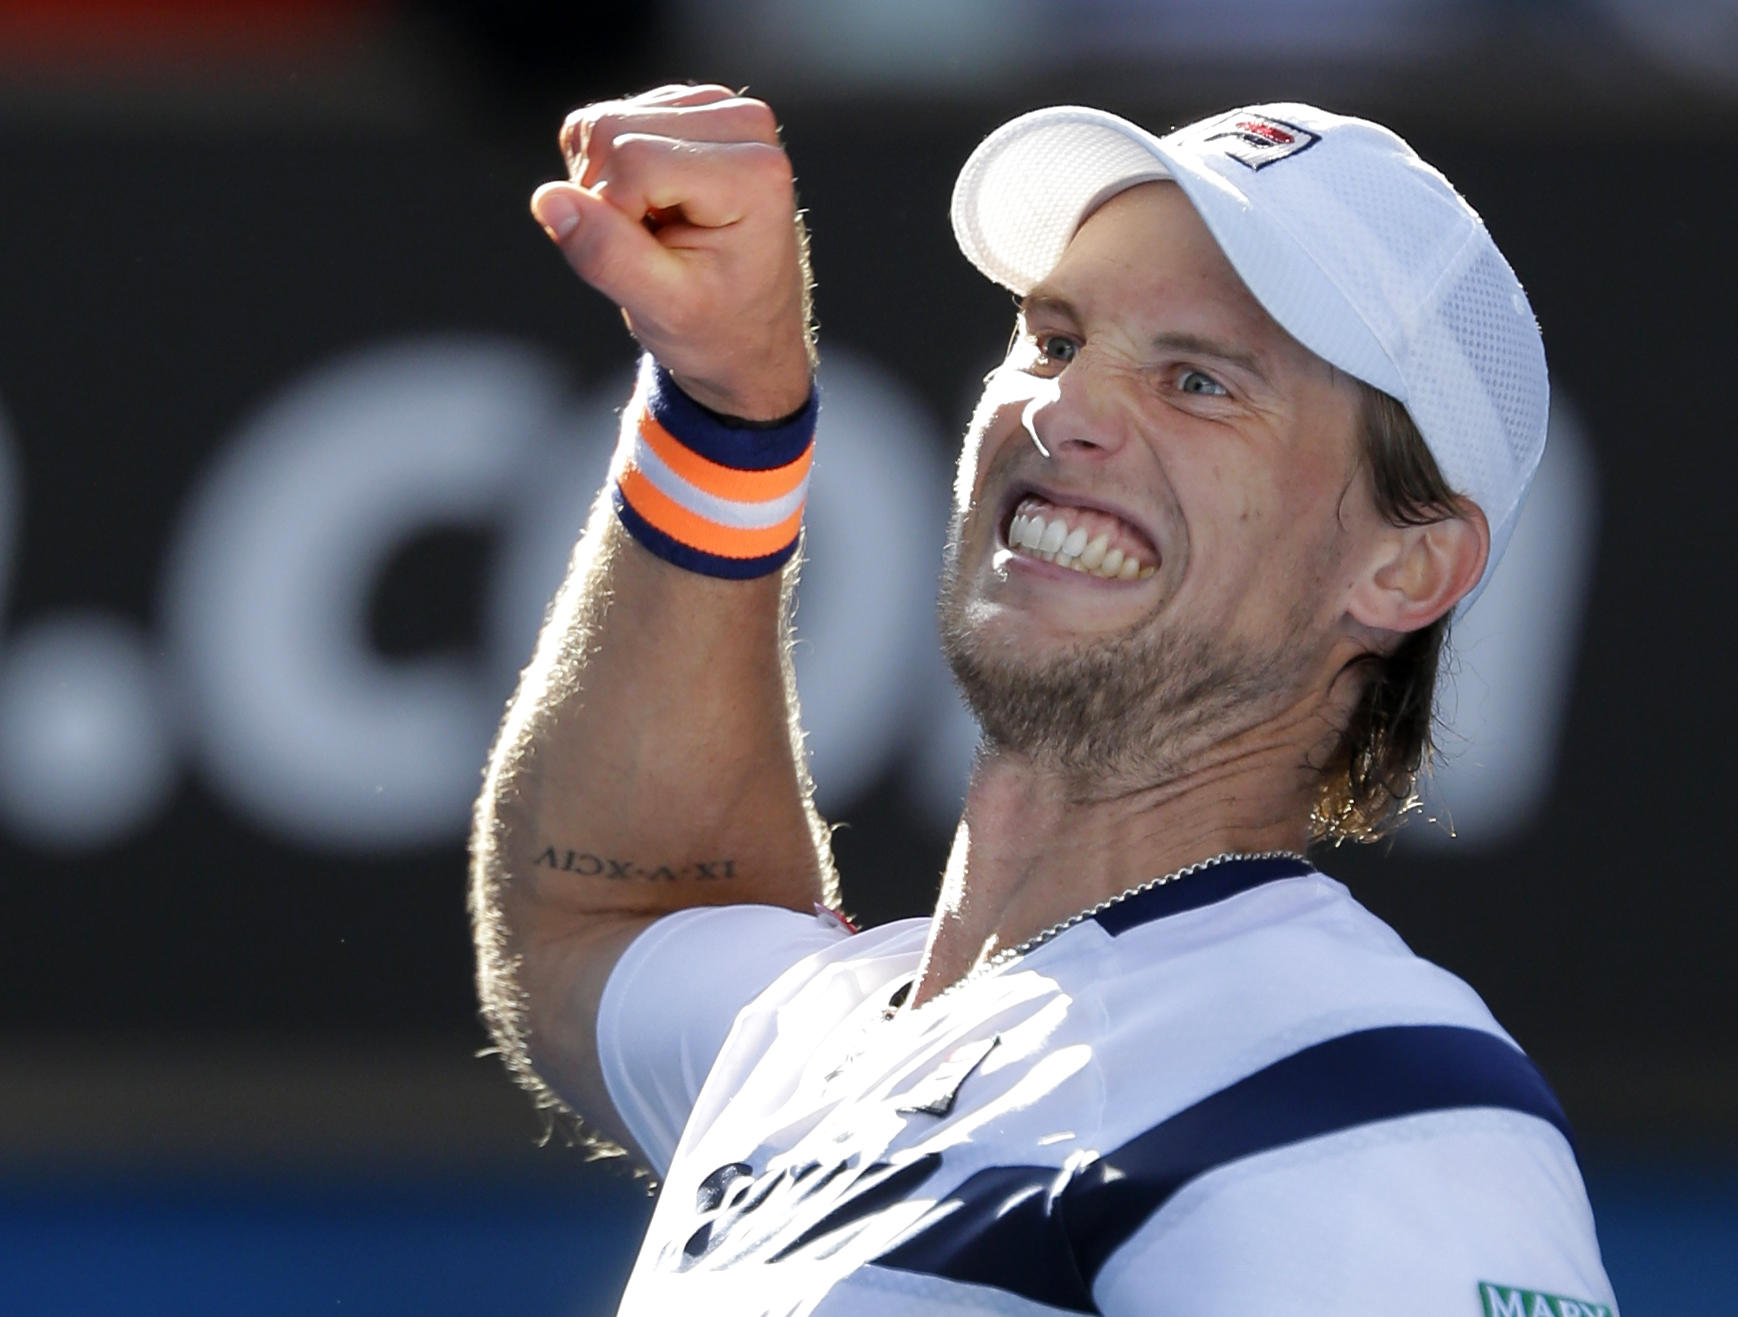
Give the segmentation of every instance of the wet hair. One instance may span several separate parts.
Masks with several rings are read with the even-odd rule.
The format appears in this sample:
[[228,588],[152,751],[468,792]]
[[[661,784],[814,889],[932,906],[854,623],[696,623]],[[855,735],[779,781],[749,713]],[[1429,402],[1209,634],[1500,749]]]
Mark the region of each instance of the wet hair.
[[[1417,803],[1416,784],[1433,751],[1435,693],[1452,614],[1445,614],[1430,625],[1405,635],[1389,653],[1369,653],[1354,662],[1363,670],[1363,687],[1341,739],[1326,764],[1312,818],[1312,838],[1322,841],[1373,841],[1391,833]],[[1376,508],[1395,526],[1426,525],[1459,515],[1463,504],[1445,480],[1416,425],[1400,402],[1372,386],[1353,380],[1360,395],[1363,457],[1370,470]]]

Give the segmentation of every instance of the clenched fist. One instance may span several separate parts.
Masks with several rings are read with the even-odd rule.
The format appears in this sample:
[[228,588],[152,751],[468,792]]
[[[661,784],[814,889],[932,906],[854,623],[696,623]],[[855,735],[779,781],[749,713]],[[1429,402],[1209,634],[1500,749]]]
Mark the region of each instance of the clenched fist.
[[769,106],[718,86],[668,86],[635,97],[588,106],[569,116],[559,135],[571,179],[543,185],[532,197],[532,211],[581,277],[622,308],[633,333],[692,397],[715,410],[755,420],[779,418],[803,406],[810,388],[805,264],[797,221],[792,171]]

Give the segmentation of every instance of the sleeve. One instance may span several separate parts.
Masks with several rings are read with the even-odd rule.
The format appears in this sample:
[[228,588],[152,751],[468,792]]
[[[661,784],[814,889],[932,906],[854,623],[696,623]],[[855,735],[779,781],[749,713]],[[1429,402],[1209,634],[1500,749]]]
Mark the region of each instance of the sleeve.
[[847,931],[831,919],[759,904],[688,909],[655,921],[631,943],[612,970],[599,1005],[597,1045],[603,1079],[616,1112],[660,1175],[664,1174],[702,1086],[739,1012],[784,972],[809,955],[836,945]]
[[1494,1312],[1560,1317],[1614,1317],[1617,1306],[1601,1263],[1592,1216],[1572,1153],[1558,1132],[1526,1115],[1488,1109],[1433,1113],[1347,1131],[1231,1163],[1187,1185],[1107,1260],[1092,1289],[1104,1317],[1162,1313],[1170,1317],[1218,1317],[1255,1312],[1283,1312],[1303,1317],[1394,1311],[1485,1317]]

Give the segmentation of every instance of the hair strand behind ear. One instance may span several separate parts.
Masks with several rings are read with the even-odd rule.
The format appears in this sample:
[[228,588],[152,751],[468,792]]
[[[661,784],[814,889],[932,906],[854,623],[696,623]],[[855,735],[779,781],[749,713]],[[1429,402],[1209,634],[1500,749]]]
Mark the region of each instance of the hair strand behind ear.
[[[1408,635],[1388,654],[1368,654],[1358,662],[1365,669],[1363,689],[1336,750],[1327,763],[1312,818],[1312,835],[1317,841],[1372,841],[1390,833],[1417,802],[1416,783],[1434,748],[1433,729],[1436,685],[1451,618],[1447,615]],[[1396,526],[1424,525],[1458,515],[1458,501],[1404,405],[1385,393],[1354,379],[1361,396],[1362,454],[1370,469],[1375,503],[1380,514]]]

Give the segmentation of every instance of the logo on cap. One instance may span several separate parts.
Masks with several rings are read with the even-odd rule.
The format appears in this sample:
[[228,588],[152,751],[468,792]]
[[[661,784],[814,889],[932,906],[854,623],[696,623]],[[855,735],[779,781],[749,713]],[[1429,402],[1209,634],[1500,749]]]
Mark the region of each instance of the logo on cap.
[[1319,134],[1290,123],[1261,115],[1239,112],[1200,126],[1197,130],[1201,147],[1216,149],[1255,171],[1304,151],[1320,139]]

